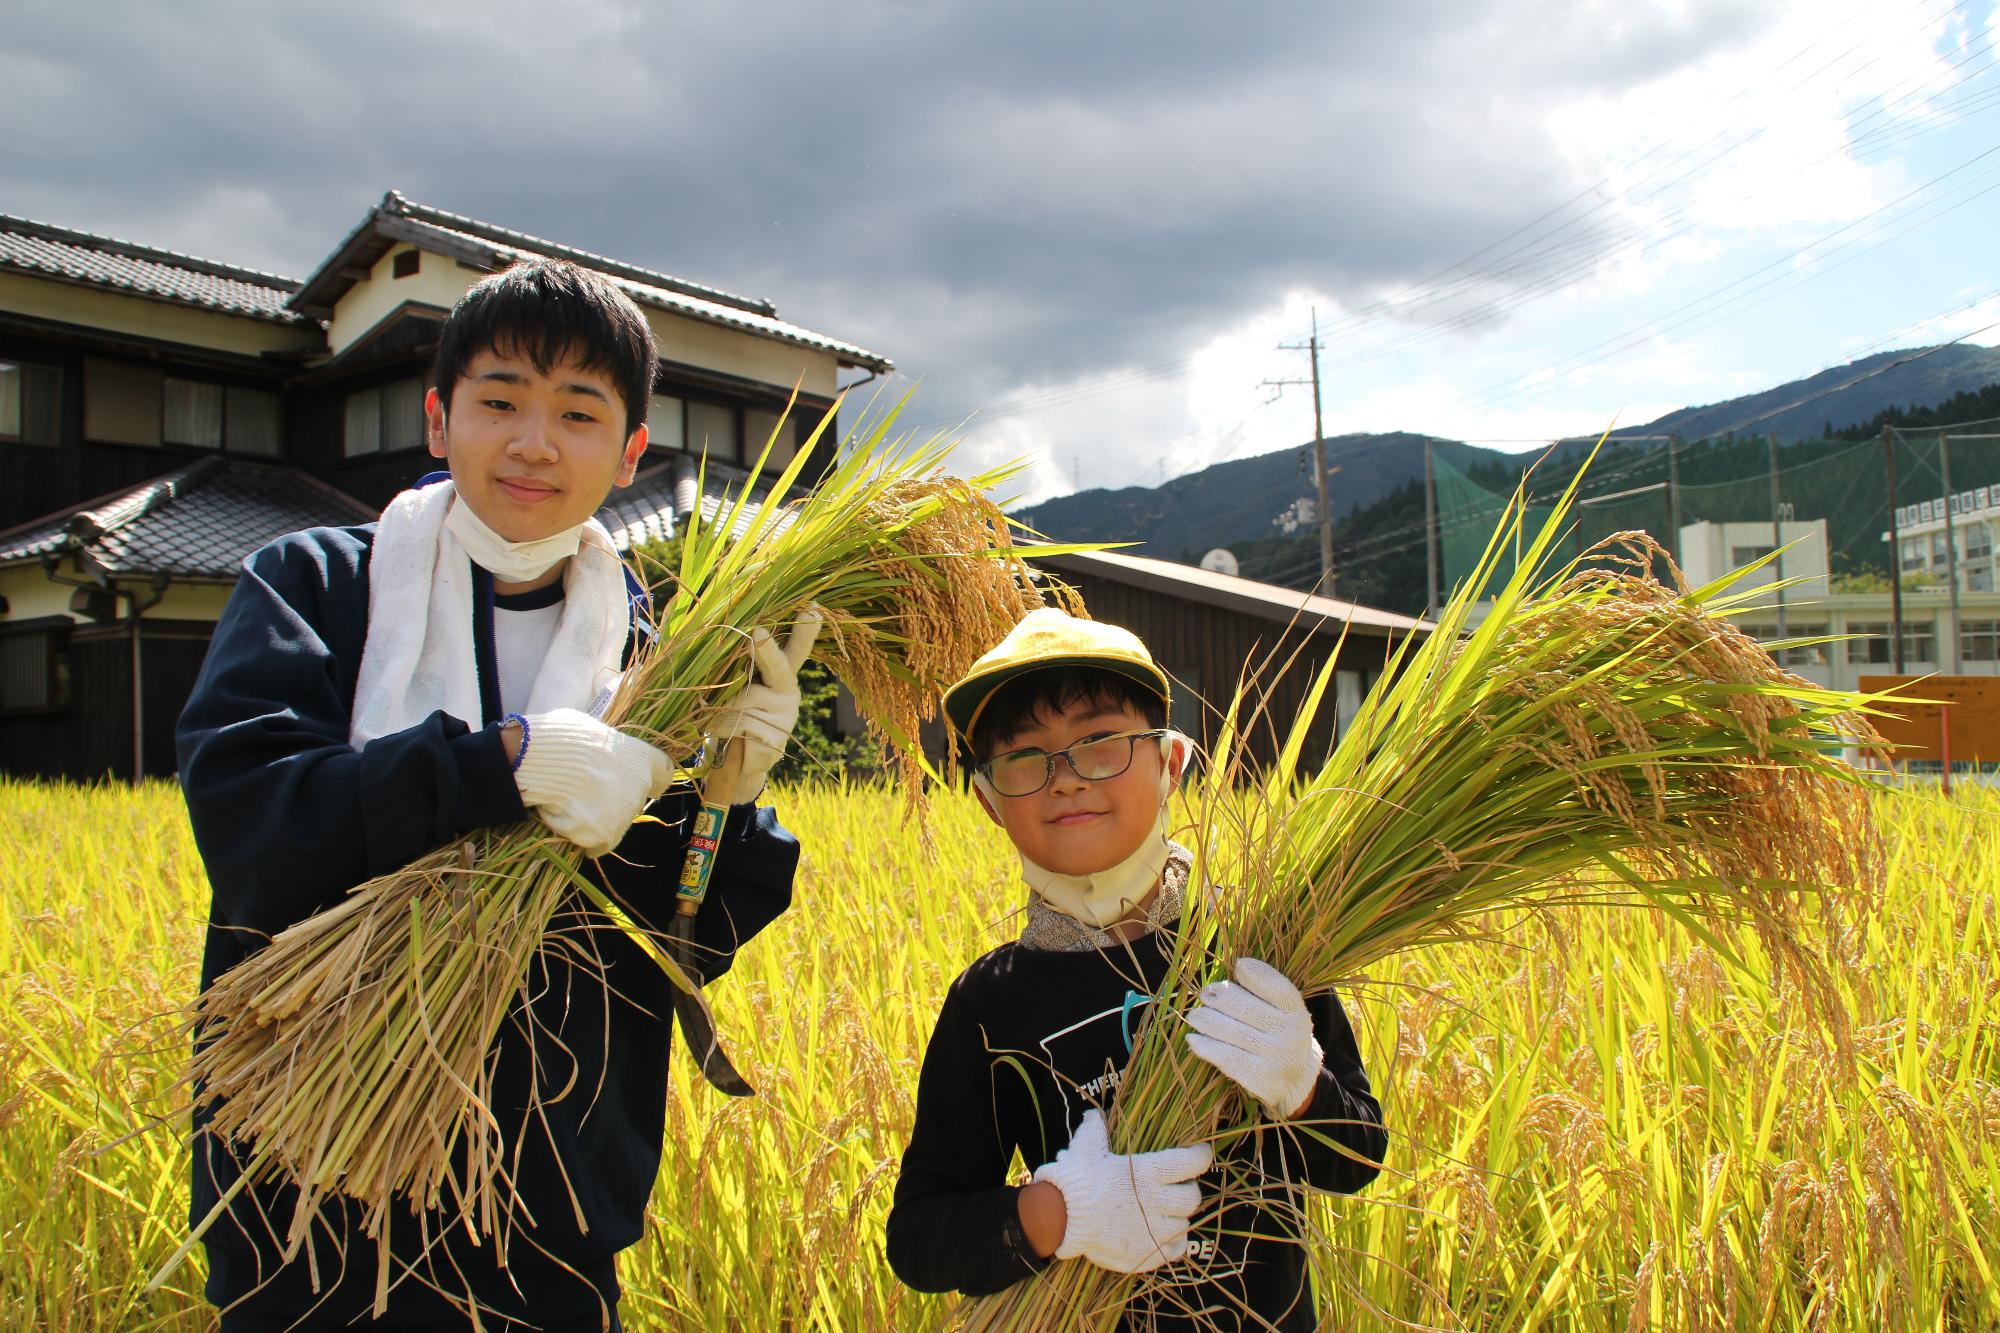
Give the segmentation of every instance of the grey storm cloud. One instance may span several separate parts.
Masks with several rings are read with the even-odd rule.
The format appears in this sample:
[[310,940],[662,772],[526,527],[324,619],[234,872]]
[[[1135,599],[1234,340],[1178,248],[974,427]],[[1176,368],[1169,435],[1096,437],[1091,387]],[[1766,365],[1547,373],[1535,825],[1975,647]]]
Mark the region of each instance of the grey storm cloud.
[[[1028,383],[1045,385],[1183,357],[1229,324],[1307,286],[1351,307],[1451,264],[1588,185],[1556,163],[1545,115],[1557,103],[1663,73],[1747,37],[1760,20],[1754,0],[1653,8],[1480,0],[1402,5],[1008,4],[409,5],[377,2],[308,7],[269,3],[29,4],[12,6],[0,68],[0,118],[35,129],[0,146],[0,210],[303,275],[388,187],[436,205],[775,301],[785,316],[883,351],[924,382],[927,415],[970,411]],[[1498,278],[1465,294],[1470,306],[1504,297],[1513,279]]]

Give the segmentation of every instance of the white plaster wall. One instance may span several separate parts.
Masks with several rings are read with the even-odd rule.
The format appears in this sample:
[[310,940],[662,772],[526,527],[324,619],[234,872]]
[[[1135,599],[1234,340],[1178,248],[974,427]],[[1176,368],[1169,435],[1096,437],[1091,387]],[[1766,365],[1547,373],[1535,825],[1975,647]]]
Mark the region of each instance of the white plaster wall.
[[[196,583],[171,583],[161,603],[145,612],[144,619],[213,621],[218,619],[233,589],[234,584]],[[143,602],[150,594],[150,589],[143,586],[137,589]]]
[[38,566],[19,566],[0,571],[0,595],[6,598],[8,605],[4,620],[22,620],[68,613],[67,606],[72,589],[49,581]]
[[318,347],[320,339],[317,328],[279,325],[243,316],[198,309],[10,273],[0,273],[0,310],[18,314],[202,348],[253,356],[264,352]]
[[[83,619],[70,613],[69,601],[76,587],[49,580],[39,566],[19,566],[0,571],[0,596],[6,596],[9,610],[0,619],[12,621],[64,614],[75,620]],[[209,621],[218,620],[234,584],[179,582],[170,584],[161,603],[145,611],[143,619]],[[151,596],[150,585],[144,581],[128,586],[143,601]],[[121,599],[118,608],[121,615],[127,612],[129,603]],[[128,591],[127,585],[119,585],[119,592]]]
[[418,273],[400,280],[391,275],[395,254],[414,247],[398,246],[375,263],[368,278],[352,286],[337,304],[326,335],[330,352],[337,356],[377,326],[392,311],[409,301],[448,309],[484,274],[462,267],[451,258],[423,251]]
[[837,360],[833,354],[655,310],[645,311],[663,359],[753,379],[787,392],[797,383],[803,392],[830,398],[837,390]]
[[[663,359],[751,379],[788,391],[797,383],[805,392],[831,397],[837,390],[838,360],[833,354],[642,306]],[[403,303],[413,301],[449,309],[482,274],[463,267],[451,258],[423,250],[419,273],[399,280],[391,274],[395,253],[415,247],[399,246],[373,264],[369,277],[353,286],[338,302],[327,335],[329,348],[336,356],[361,338]]]

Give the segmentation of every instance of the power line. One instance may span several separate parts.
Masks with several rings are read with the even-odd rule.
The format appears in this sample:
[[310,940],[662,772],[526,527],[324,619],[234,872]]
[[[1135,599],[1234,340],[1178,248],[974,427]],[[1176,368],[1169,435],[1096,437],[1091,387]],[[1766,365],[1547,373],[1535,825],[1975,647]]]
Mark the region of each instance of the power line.
[[[1657,318],[1601,341],[1562,360],[1458,400],[1461,406],[1484,407],[1516,396],[1530,386],[1524,380],[1533,378],[1538,389],[1555,375],[1568,375],[1635,349],[1660,334],[1681,328],[1708,312],[1700,309],[1753,279],[1776,270],[1783,270],[1732,299],[1736,300],[1776,283],[1795,271],[1790,265],[1832,240],[1882,215],[2000,151],[2000,145],[1994,145],[1871,211],[1723,285],[1667,311],[1666,316],[1688,313],[1685,319],[1662,325]],[[1821,254],[1833,254],[1854,242],[1849,240]],[[1807,260],[1807,268],[1820,261]]]
[[[1472,283],[1515,277],[1527,263],[1573,251],[1579,242],[1568,242],[1560,249],[1549,249],[1546,243],[1610,206],[1617,196],[1604,199],[1549,233],[1534,236],[1535,230],[1581,201],[1602,194],[1617,177],[1610,173],[1542,214],[1420,281],[1416,289],[1438,288],[1414,303],[1407,299],[1376,301],[1349,314],[1328,328],[1328,334],[1362,326],[1381,316],[1401,318],[1465,290]],[[1192,355],[1151,366],[1122,372],[1087,383],[1018,398],[977,412],[979,422],[991,422],[1067,405],[1186,374],[1198,358]],[[1614,235],[1610,243],[1593,246],[1583,260],[1531,284],[1527,300],[1568,285],[1603,254],[1646,230],[1643,224],[1635,224]],[[1764,133],[1760,128],[1728,145],[1712,157],[1673,177],[1639,202],[1645,202],[1698,173]],[[1870,11],[1866,4],[1771,69],[1772,75],[1802,58]],[[1690,158],[1729,133],[1725,128],[1625,188],[1623,195]],[[1859,41],[1794,83],[1789,91],[1796,92],[1863,46]],[[1635,166],[1667,148],[1672,138],[1660,140],[1626,165]],[[917,424],[916,429],[947,426],[967,420],[967,416],[939,418]],[[1477,260],[1497,250],[1510,267],[1474,266]],[[1475,312],[1472,320],[1491,318],[1526,301],[1517,298],[1498,310]],[[1919,33],[1971,2],[1961,0],[1947,12],[1921,22]],[[1464,328],[1467,316],[1454,317],[1439,334]],[[1745,87],[1724,104],[1724,109],[1750,94]],[[1465,275],[1439,288],[1441,281],[1460,271]],[[1880,52],[1860,68],[1865,69],[1881,58]],[[1504,249],[1515,238],[1525,238],[1520,245]],[[1870,117],[1887,109],[1879,105]]]

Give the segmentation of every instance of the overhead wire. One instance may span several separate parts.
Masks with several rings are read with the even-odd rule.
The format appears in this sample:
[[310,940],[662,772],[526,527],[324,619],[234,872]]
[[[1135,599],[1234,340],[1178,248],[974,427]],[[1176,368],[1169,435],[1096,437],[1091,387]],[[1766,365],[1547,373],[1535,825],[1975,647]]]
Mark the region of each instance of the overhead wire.
[[[1159,364],[1118,373],[1082,384],[1018,398],[969,415],[984,423],[1067,405],[1186,373],[1199,357],[1192,355]],[[1615,173],[1609,175],[1459,261],[1441,269],[1419,283],[1419,289],[1432,285],[1537,227],[1586,198],[1600,192],[1615,181]],[[1377,301],[1328,326],[1322,333],[1331,335],[1347,327],[1355,327],[1378,315],[1408,312],[1408,302]],[[1831,58],[1791,87],[1795,92],[1868,43],[1864,39]],[[1707,139],[1632,184],[1641,184],[1700,151],[1728,132],[1721,129]],[[1760,129],[1732,144],[1713,157],[1668,182],[1674,184],[1707,167],[1762,133]],[[1826,32],[1771,69],[1781,71],[1829,39]],[[1670,138],[1657,143],[1626,165],[1629,169],[1671,145]],[[1960,0],[1942,16],[1923,20],[1922,32],[1971,2]],[[1843,30],[1871,9],[1866,4],[1852,12],[1838,27],[1827,32]],[[950,417],[919,424],[918,428],[948,425],[968,418]],[[1579,219],[1572,218],[1551,234],[1538,238],[1543,242],[1575,226]],[[1502,252],[1502,257],[1521,258],[1525,247],[1518,245]],[[1583,214],[1584,219],[1610,205],[1611,200],[1602,200]],[[1748,89],[1738,91],[1729,104],[1748,95]],[[1476,276],[1477,269],[1457,281],[1460,285]],[[1881,58],[1880,52],[1861,68],[1865,69]],[[1427,300],[1427,304],[1443,298],[1434,293]]]

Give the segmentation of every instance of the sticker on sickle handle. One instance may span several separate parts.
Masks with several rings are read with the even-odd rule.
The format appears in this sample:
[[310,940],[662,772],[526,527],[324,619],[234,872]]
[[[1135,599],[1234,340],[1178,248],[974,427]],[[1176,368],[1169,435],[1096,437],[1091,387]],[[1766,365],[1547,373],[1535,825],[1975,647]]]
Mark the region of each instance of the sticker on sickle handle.
[[705,889],[715,851],[715,844],[711,841],[706,847],[691,843],[684,861],[679,883],[679,896],[686,898],[699,897]]

